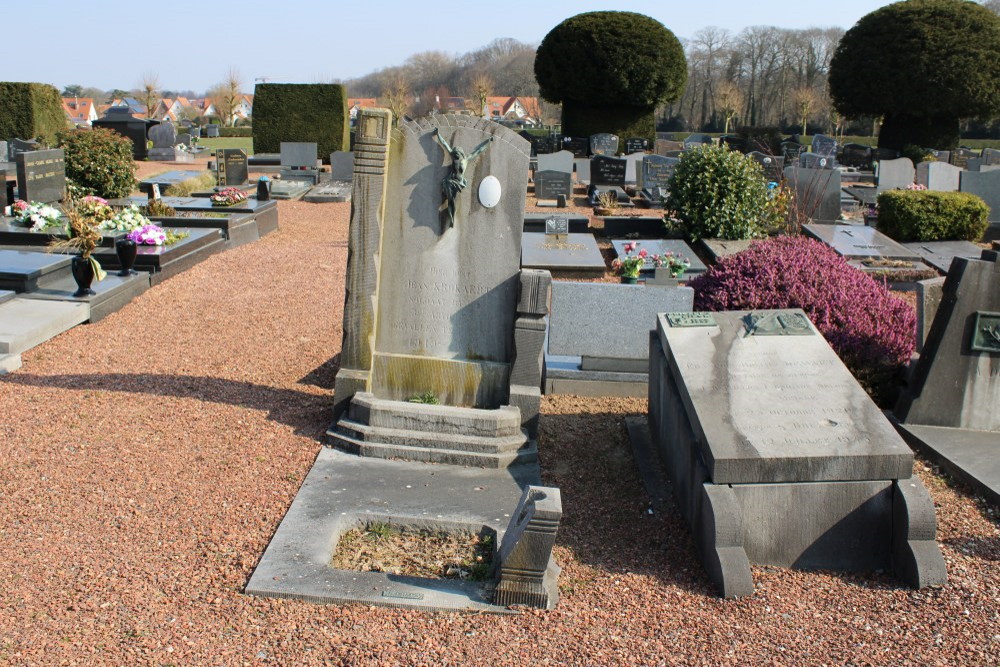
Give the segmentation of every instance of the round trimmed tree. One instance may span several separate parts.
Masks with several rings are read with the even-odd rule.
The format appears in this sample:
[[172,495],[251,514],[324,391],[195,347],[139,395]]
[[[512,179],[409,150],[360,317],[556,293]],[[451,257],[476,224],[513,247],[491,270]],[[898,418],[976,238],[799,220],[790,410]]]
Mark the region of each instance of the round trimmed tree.
[[562,104],[562,126],[564,135],[584,137],[608,131],[622,138],[639,137],[655,140],[655,108],[659,104],[680,98],[687,76],[687,66],[682,46],[674,34],[655,19],[635,12],[599,11],[580,14],[565,20],[548,33],[537,50],[534,67],[541,96],[550,102]]
[[837,111],[847,117],[884,116],[878,146],[899,150],[909,144],[925,148],[952,149],[958,146],[960,120],[966,118],[990,118],[1000,113],[1000,17],[978,4],[964,0],[905,0],[881,8],[865,16],[843,36],[831,60],[829,76],[829,91]]

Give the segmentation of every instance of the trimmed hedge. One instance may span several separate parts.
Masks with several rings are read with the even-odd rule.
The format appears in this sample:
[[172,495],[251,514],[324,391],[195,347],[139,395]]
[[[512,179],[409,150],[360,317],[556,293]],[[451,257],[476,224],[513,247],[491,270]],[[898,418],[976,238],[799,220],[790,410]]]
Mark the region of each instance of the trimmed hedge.
[[219,127],[220,137],[253,137],[253,128],[250,126],[241,126],[237,127]]
[[28,140],[38,138],[46,145],[53,146],[59,132],[67,129],[68,123],[58,90],[49,84],[13,82],[0,82],[0,138],[6,139],[17,138]]
[[898,241],[966,240],[976,242],[981,240],[989,224],[989,208],[981,198],[970,193],[917,190],[893,190],[881,193],[877,199],[878,219],[878,230]]
[[65,169],[67,178],[97,195],[107,199],[126,197],[137,187],[132,141],[112,130],[104,128],[94,128],[90,130],[76,130],[60,133],[59,138],[60,146],[65,150]]
[[891,294],[885,286],[854,267],[825,244],[803,237],[778,237],[753,243],[747,250],[725,258],[688,284],[695,290],[694,310],[711,311],[802,308],[858,380],[881,406],[889,406],[894,399],[894,381],[908,361],[915,347],[916,315],[909,305]]
[[349,150],[349,119],[345,87],[338,84],[258,84],[255,88],[252,134],[255,153],[280,153],[280,142],[316,142],[318,146],[318,156],[325,160],[334,151]]

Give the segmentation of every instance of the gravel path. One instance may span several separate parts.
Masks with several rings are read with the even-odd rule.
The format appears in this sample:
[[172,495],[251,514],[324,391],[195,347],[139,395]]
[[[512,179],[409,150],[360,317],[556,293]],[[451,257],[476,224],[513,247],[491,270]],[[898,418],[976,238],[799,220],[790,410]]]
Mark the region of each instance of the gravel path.
[[621,416],[646,412],[643,399],[545,398],[540,443],[544,482],[562,487],[565,515],[557,546],[563,598],[558,610],[505,617],[422,613],[360,607],[318,606],[296,601],[250,598],[240,593],[318,451],[317,439],[330,420],[332,386],[340,341],[349,204],[281,203],[281,230],[256,243],[221,254],[158,286],[100,323],[76,328],[25,354],[23,369],[0,379],[0,512],[0,664],[34,665],[445,664],[962,664],[995,664],[1000,651],[1000,538],[997,516],[917,463],[938,507],[939,535],[951,578],[945,588],[916,592],[901,588],[884,575],[856,576],[756,568],[757,594],[741,601],[719,601],[695,558],[690,535],[671,502],[663,513],[651,514],[632,462]]

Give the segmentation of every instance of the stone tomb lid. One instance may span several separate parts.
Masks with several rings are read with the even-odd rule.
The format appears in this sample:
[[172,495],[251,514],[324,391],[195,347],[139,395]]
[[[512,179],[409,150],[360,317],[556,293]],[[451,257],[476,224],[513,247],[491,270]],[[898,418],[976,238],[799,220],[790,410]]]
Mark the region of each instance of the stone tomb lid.
[[[267,208],[277,206],[274,200],[260,201],[254,196],[249,196],[247,200],[232,206],[212,206],[211,201],[206,197],[168,197],[160,198],[164,204],[178,210],[212,211],[220,213],[241,212],[254,212]],[[109,203],[115,206],[127,206],[131,204],[142,206],[149,200],[145,197],[132,197],[127,199],[111,200]],[[249,192],[249,187],[243,187],[244,192]]]
[[0,279],[7,277],[19,277],[36,278],[46,273],[68,266],[71,262],[71,257],[63,254],[54,254],[41,251],[27,251],[8,249],[0,249]]
[[687,258],[691,264],[687,271],[679,278],[683,280],[706,271],[707,267],[698,257],[689,244],[682,240],[676,239],[666,239],[633,241],[622,239],[612,240],[612,244],[619,258],[624,256],[624,244],[629,243],[637,243],[640,251],[644,248],[648,253],[647,260],[642,271],[653,271],[654,267],[651,258],[653,254],[663,255],[668,252]]
[[954,257],[963,257],[975,259],[980,259],[982,252],[982,248],[974,243],[962,240],[952,240],[948,241],[929,241],[904,243],[903,245],[922,257],[925,262],[943,273],[948,273]]
[[870,226],[857,225],[805,224],[802,228],[808,235],[829,245],[840,255],[849,258],[860,258],[865,259],[874,257],[903,260],[919,260],[920,256],[912,250],[893,240]]
[[522,236],[522,257],[521,264],[523,268],[556,269],[574,269],[596,271],[605,271],[606,265],[593,235],[589,233],[569,234],[563,239],[536,232],[525,232]]
[[[667,358],[668,371],[674,378],[711,481],[716,484],[905,479],[910,477],[913,457],[910,449],[800,309],[777,311],[736,311],[709,313],[714,324],[695,326],[671,326],[665,313],[657,317],[657,332]],[[758,316],[757,332],[776,328],[779,316],[789,324],[804,326],[798,335],[770,335],[748,334],[747,315]]]
[[757,239],[741,240],[709,239],[701,239],[699,242],[700,247],[708,254],[713,263],[721,258],[732,256],[749,248]]

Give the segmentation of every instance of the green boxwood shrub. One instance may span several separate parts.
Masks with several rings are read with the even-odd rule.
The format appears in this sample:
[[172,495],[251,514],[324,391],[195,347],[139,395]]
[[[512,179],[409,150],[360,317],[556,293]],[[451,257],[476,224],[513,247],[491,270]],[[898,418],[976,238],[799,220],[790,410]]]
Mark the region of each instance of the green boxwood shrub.
[[683,153],[671,179],[667,205],[680,221],[680,228],[689,239],[719,238],[732,240],[758,238],[765,235],[771,223],[768,202],[767,188],[760,166],[751,158],[722,146],[701,145]]
[[253,128],[250,126],[239,126],[237,127],[220,127],[219,131],[220,133],[220,137],[253,137]]
[[981,198],[970,193],[917,190],[894,190],[881,193],[877,201],[879,231],[898,241],[966,240],[976,242],[981,240],[989,224],[989,208]]
[[131,140],[111,130],[102,128],[95,128],[90,130],[77,130],[64,132],[59,135],[59,144],[65,151],[65,166],[66,176],[79,186],[91,190],[94,194],[108,199],[128,196],[137,186],[135,175],[136,169],[132,153],[133,148]]
[[316,142],[318,146],[318,156],[326,160],[333,151],[349,150],[349,120],[345,88],[338,84],[258,84],[255,88],[252,134],[255,153],[279,153],[281,142]]
[[56,88],[48,84],[13,82],[0,82],[0,138],[5,140],[13,138],[30,139],[38,138],[46,145],[50,146],[54,144],[57,134],[67,128],[67,120],[59,92]]

